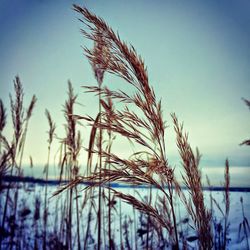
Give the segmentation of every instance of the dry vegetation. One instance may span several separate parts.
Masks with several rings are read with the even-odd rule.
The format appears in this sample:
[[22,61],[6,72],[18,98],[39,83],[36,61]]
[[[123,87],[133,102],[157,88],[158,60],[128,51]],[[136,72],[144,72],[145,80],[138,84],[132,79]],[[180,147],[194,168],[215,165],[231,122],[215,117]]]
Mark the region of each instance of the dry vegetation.
[[[98,86],[84,86],[86,92],[91,92],[98,96],[99,108],[96,117],[82,116],[73,113],[77,98],[74,93],[72,83],[68,82],[68,98],[65,103],[63,112],[65,119],[65,135],[62,139],[54,135],[56,127],[48,110],[44,111],[49,124],[48,137],[48,156],[44,171],[44,178],[47,182],[50,165],[51,146],[55,138],[61,142],[58,166],[60,170],[59,182],[69,181],[65,186],[59,186],[53,198],[48,196],[48,183],[44,184],[43,197],[36,197],[34,204],[33,228],[35,237],[30,244],[24,236],[28,229],[21,226],[25,223],[25,218],[31,211],[25,206],[21,208],[21,213],[17,214],[18,195],[20,183],[2,181],[5,175],[22,177],[22,161],[28,125],[37,99],[34,95],[27,110],[23,107],[23,91],[19,76],[14,79],[15,97],[10,97],[13,128],[13,138],[10,142],[3,134],[7,116],[5,106],[0,99],[0,148],[1,226],[0,249],[89,249],[94,246],[98,249],[190,249],[190,242],[197,242],[196,246],[200,249],[227,249],[228,239],[230,199],[229,194],[230,180],[228,159],[225,164],[225,206],[224,210],[211,196],[211,207],[206,207],[199,165],[201,155],[197,149],[195,153],[189,143],[188,135],[183,131],[183,124],[179,123],[176,115],[172,113],[172,120],[176,134],[176,142],[183,168],[183,182],[189,192],[185,193],[180,183],[176,180],[174,168],[169,164],[165,146],[165,138],[166,124],[163,118],[161,102],[157,100],[153,88],[149,83],[147,71],[143,61],[132,46],[128,46],[104,21],[84,8],[74,5],[74,10],[80,14],[80,20],[84,26],[82,30],[83,36],[93,42],[93,49],[84,47],[85,53],[92,67]],[[116,135],[126,139],[140,149],[128,158],[124,158],[112,150],[112,145]],[[112,74],[124,80],[124,84],[129,84],[133,90],[131,95],[119,90],[112,90],[104,85],[104,74]],[[81,134],[78,127],[80,121],[92,126],[87,150],[88,156],[87,162],[81,163],[79,157],[82,146]],[[148,198],[143,198],[137,193],[132,194],[122,193],[111,186],[118,182],[148,188]],[[219,222],[221,228],[219,232],[213,229],[215,223],[213,219],[212,206],[216,206],[223,213],[223,221]],[[189,219],[184,222],[177,221],[177,199],[184,205]],[[123,217],[121,209],[123,201],[133,206],[133,217]],[[242,202],[243,221],[242,226],[247,241],[249,229]],[[183,234],[183,223],[193,227],[196,234],[192,236]],[[48,226],[48,210],[54,210],[53,226]],[[115,232],[114,217],[118,218],[120,236]],[[83,191],[78,189],[81,182],[87,183]],[[80,166],[88,166],[82,171],[86,175],[80,175]],[[54,208],[50,207],[51,198],[56,200]],[[157,190],[157,196],[153,200],[152,189]],[[249,139],[241,143],[249,146]],[[84,214],[86,223],[81,222]],[[42,225],[39,220],[42,212]],[[249,107],[249,101],[245,101]],[[134,231],[134,236],[130,236]]]

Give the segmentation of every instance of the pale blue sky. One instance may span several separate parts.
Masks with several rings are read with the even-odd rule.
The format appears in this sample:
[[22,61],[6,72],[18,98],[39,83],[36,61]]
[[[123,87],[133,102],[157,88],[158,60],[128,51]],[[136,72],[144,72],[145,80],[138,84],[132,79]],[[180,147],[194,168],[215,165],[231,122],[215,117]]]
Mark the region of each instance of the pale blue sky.
[[[79,32],[81,25],[77,19],[78,15],[72,11],[72,4],[77,3],[85,6],[98,15],[103,17],[115,31],[118,31],[122,39],[132,44],[143,57],[148,68],[149,77],[158,98],[162,98],[165,117],[169,126],[166,133],[168,155],[174,164],[178,161],[172,122],[169,113],[175,111],[179,119],[184,121],[185,128],[189,133],[192,146],[198,146],[203,155],[203,165],[223,165],[225,157],[229,157],[232,165],[250,165],[250,147],[239,147],[239,143],[250,136],[250,112],[241,100],[242,97],[250,99],[250,2],[241,0],[183,1],[131,1],[73,1],[61,0],[49,1],[1,0],[0,5],[0,97],[9,108],[9,94],[13,89],[13,80],[16,74],[20,76],[24,86],[26,101],[30,99],[33,93],[37,94],[38,102],[30,124],[25,152],[27,156],[32,155],[36,165],[46,162],[46,137],[47,123],[44,113],[45,108],[49,109],[57,125],[57,134],[62,137],[64,119],[61,111],[66,95],[68,78],[72,81],[75,91],[84,107],[79,107],[78,112],[95,114],[97,105],[96,100],[93,96],[84,94],[80,85],[96,84],[91,70],[80,46],[87,43]],[[114,87],[118,80],[109,77],[105,79],[105,84]],[[85,147],[88,142],[88,129],[82,128]],[[9,121],[5,134],[11,134],[11,125]],[[54,150],[58,147],[54,144]]]

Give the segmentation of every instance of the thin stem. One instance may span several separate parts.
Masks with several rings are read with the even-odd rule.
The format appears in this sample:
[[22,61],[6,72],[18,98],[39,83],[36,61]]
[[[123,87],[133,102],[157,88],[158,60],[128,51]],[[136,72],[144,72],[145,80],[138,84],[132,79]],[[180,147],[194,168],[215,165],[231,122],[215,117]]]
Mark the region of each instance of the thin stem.
[[45,188],[44,205],[44,216],[43,214],[44,222],[44,226],[43,243],[43,249],[46,250],[46,246],[47,230],[47,217],[48,213],[47,206],[47,192],[48,194],[47,187],[48,189],[47,185],[48,177],[49,164],[50,156],[51,146],[49,143],[48,150],[47,163],[45,167],[45,181],[46,179]]
[[[102,201],[101,193],[102,191],[101,184],[99,184],[98,191],[98,250],[102,249],[101,248],[101,225],[102,227],[101,219],[102,203],[101,205]],[[99,162],[99,175],[101,175],[102,165],[102,130],[103,129],[99,128],[99,148],[98,152]],[[99,113],[101,113],[101,92],[99,92]],[[101,122],[101,115],[100,117],[100,124]]]

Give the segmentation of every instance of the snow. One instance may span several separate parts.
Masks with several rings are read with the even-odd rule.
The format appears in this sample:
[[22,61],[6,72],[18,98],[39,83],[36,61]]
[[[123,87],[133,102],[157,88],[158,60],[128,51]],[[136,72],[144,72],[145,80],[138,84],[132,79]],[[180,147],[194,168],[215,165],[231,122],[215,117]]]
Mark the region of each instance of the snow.
[[[38,249],[42,249],[43,215],[45,190],[45,186],[40,184],[23,183],[19,189],[19,195],[17,211],[17,221],[22,249],[34,249],[35,241],[35,235]],[[141,240],[136,231],[141,228],[141,223],[147,217],[140,217],[139,211],[134,211],[131,205],[120,201],[117,198],[114,203],[114,209],[112,209],[112,236],[115,240],[115,244],[120,248],[120,239],[125,246],[126,244],[125,239],[126,229],[127,227],[127,236],[130,241],[130,247],[135,250],[135,243],[140,250]],[[250,199],[249,192],[239,192],[235,191],[230,193],[229,232],[227,249],[247,249],[247,240],[244,233],[243,226],[244,217],[242,211],[241,196],[243,201],[245,220],[245,226],[250,218]],[[48,239],[53,236],[65,233],[65,222],[62,228],[60,223],[64,221],[68,217],[62,217],[62,212],[68,200],[67,191],[56,196],[52,196],[57,189],[56,185],[48,185],[48,205],[49,209],[48,214],[47,231]],[[89,201],[83,209],[81,209],[85,195],[84,191],[81,191],[82,187],[78,187],[78,199],[80,210],[79,214],[80,218],[81,244],[81,248],[83,248],[83,243],[85,238],[88,221],[88,213],[90,208]],[[89,249],[93,249],[97,238],[96,211],[96,206],[92,211],[89,236],[91,235],[88,242]],[[117,191],[147,199],[149,193],[149,189],[143,188],[138,188],[118,187]],[[186,210],[179,200],[175,199],[177,221],[184,221],[188,218]],[[76,212],[75,199],[73,199],[73,209],[74,209],[72,221],[73,248],[77,249]],[[221,207],[224,212],[225,208],[223,191],[211,191],[213,197]],[[196,232],[192,228],[192,223],[181,223],[182,231],[187,233],[184,237],[195,236]],[[224,227],[223,216],[217,207],[213,204],[213,222],[218,224],[220,221]],[[106,228],[102,232],[102,237],[103,241],[108,242],[107,225],[108,220],[107,216],[103,216],[103,224]],[[34,219],[35,211],[35,200],[40,201],[40,209],[39,207],[40,217],[36,220]],[[3,209],[6,191],[1,194],[0,213],[0,217],[2,221]],[[205,204],[210,209],[210,191],[205,191],[204,190]],[[197,249],[197,241],[189,242],[189,249]],[[152,205],[157,197],[157,190],[153,189],[152,194]],[[2,243],[3,248],[8,245],[8,237],[5,237]],[[107,215],[107,208],[103,205],[103,214]],[[14,189],[10,189],[10,193],[13,199]],[[250,236],[249,228],[247,228],[248,238],[248,242],[250,242],[249,234]],[[123,224],[122,231],[120,233],[120,222]],[[97,193],[95,192],[93,196],[97,201]],[[5,231],[10,232],[9,228],[5,226]],[[183,192],[187,195],[187,189]],[[242,223],[241,230],[239,229]],[[134,242],[137,238],[137,243]]]

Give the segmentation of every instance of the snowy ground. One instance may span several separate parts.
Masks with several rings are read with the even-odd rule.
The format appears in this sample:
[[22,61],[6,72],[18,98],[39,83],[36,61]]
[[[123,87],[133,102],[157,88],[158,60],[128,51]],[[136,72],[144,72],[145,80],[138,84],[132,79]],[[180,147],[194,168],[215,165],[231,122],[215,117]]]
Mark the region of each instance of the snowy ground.
[[[21,241],[20,246],[24,249],[34,249],[35,242],[33,238],[37,238],[38,249],[42,249],[43,214],[44,202],[44,185],[36,184],[29,184],[27,183],[19,189],[19,195],[17,213],[17,226],[20,228],[18,241]],[[138,229],[142,229],[142,222],[145,222],[145,217],[140,216],[139,212],[133,210],[129,204],[115,200],[112,212],[112,236],[115,240],[116,246],[120,249],[121,242],[126,249],[126,236],[129,240],[131,249],[140,249],[142,241],[137,232]],[[248,240],[245,236],[243,226],[239,232],[239,228],[243,220],[242,208],[240,199],[242,196],[246,220],[250,220],[250,199],[249,192],[230,192],[230,208],[229,221],[230,225],[228,238],[229,240],[228,249],[247,249],[247,240],[250,242],[249,236],[250,232],[248,230]],[[51,197],[58,187],[51,185],[48,188],[49,205],[47,231],[48,239],[55,236],[58,232],[65,233],[66,228],[63,225],[66,218],[62,217],[63,210],[68,200],[66,192],[62,193],[55,197]],[[80,214],[81,248],[83,248],[83,243],[86,236],[86,232],[89,218],[88,213],[91,206],[87,205],[82,210],[80,207]],[[96,226],[96,213],[94,208],[91,214],[91,219],[88,244],[88,249],[93,249],[96,242],[96,237],[97,233]],[[146,199],[149,193],[149,189],[141,188],[117,188],[117,191],[141,197]],[[188,218],[187,214],[183,205],[176,199],[177,221],[182,221]],[[222,191],[212,191],[212,196],[224,211],[225,204]],[[195,232],[189,223],[184,223],[180,226],[187,235],[184,237],[195,236]],[[213,215],[214,225],[219,223],[223,217],[219,209],[214,206]],[[77,249],[76,218],[76,214],[74,211],[73,216],[73,247]],[[106,243],[108,238],[107,231],[107,216],[103,216],[103,220],[104,230],[102,230],[102,240]],[[207,207],[210,208],[210,191],[204,191],[205,199]],[[0,217],[2,220],[3,206],[5,199],[5,194],[1,193]],[[39,218],[34,219],[35,213],[35,202],[40,202],[39,211]],[[84,192],[79,192],[78,201],[81,206],[84,196]],[[197,249],[196,241],[189,242],[189,249]],[[2,243],[3,249],[7,248],[8,244],[8,235]],[[156,196],[157,191],[153,189],[153,203]],[[103,214],[107,214],[105,206],[103,206]],[[5,233],[10,230],[5,225]],[[120,232],[121,224],[123,230]],[[73,208],[75,212],[75,206]]]

